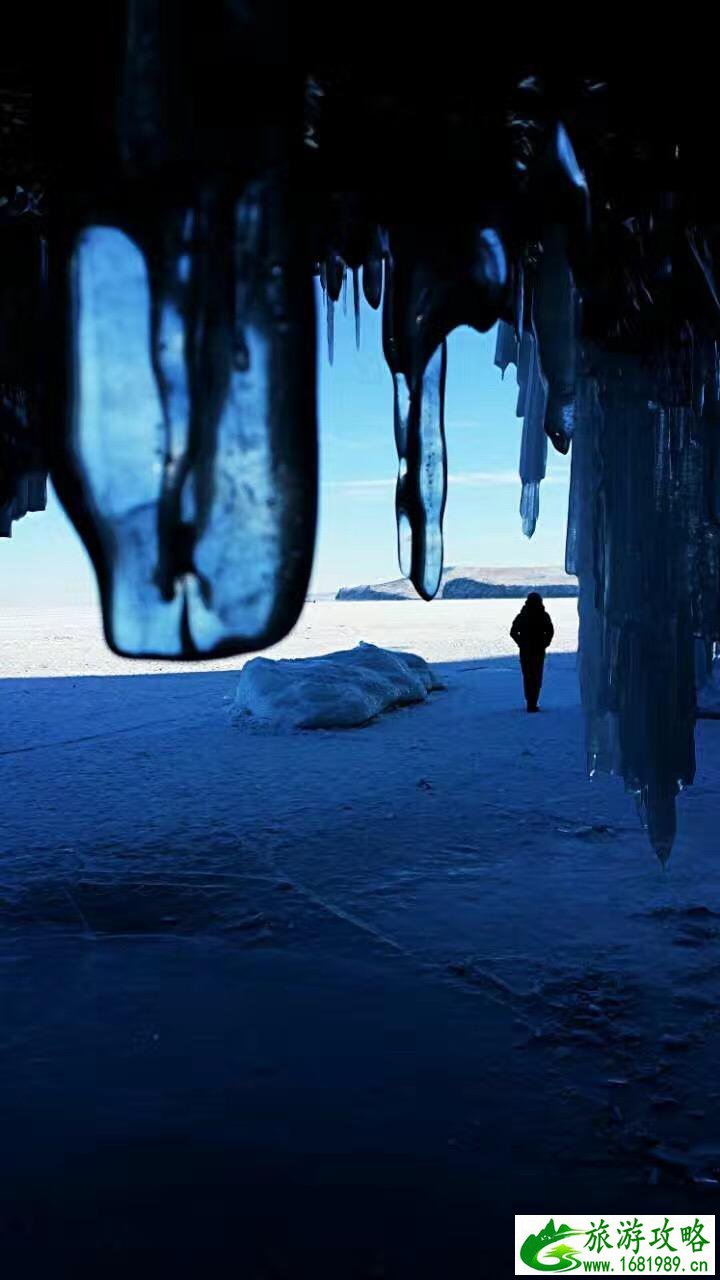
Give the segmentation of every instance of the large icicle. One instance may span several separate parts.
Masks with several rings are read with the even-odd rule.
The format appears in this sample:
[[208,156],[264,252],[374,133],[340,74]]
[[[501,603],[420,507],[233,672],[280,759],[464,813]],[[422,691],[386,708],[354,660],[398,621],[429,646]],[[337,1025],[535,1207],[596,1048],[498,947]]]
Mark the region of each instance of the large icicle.
[[[60,406],[63,433],[55,452],[52,478],[96,565],[108,642],[122,653],[191,657],[256,650],[286,635],[302,608],[311,565],[316,515],[315,327],[311,272],[294,183],[296,107],[302,84],[276,51],[288,15],[270,0],[257,15],[251,6],[226,6],[221,25],[208,28],[194,6],[158,6],[154,0],[127,0],[126,21],[111,25],[107,46],[117,72],[102,78],[69,61],[88,94],[74,148],[89,161],[64,176],[51,225],[53,379],[47,402]],[[329,308],[341,292],[345,263],[330,247],[325,265]],[[210,63],[218,109],[204,102]],[[73,115],[58,144],[78,125]]]
[[579,575],[580,679],[587,724],[589,765],[619,773],[637,797],[654,847],[661,861],[667,861],[675,836],[675,796],[694,776],[696,570],[701,526],[703,467],[700,426],[691,407],[666,407],[657,402],[658,383],[636,360],[602,357],[592,352],[593,370],[580,383],[572,472],[566,569]]
[[433,598],[439,588],[443,565],[442,523],[446,499],[447,471],[444,418],[444,401],[447,359],[446,343],[442,343],[430,360],[419,385],[411,389],[402,373],[394,375],[395,397],[395,436],[399,465],[396,495],[396,512],[398,535],[398,550],[401,572],[410,577],[421,595],[428,599]]
[[396,503],[401,571],[408,574],[420,595],[430,600],[441,582],[443,560],[442,525],[446,498],[447,470],[444,424],[444,396],[447,360],[446,337],[457,325],[470,324],[481,331],[490,329],[509,298],[511,287],[503,239],[494,226],[461,225],[455,241],[448,242],[435,227],[397,228],[383,240],[386,266],[383,314],[383,348],[394,382],[395,409],[394,418],[399,467]]
[[577,299],[569,263],[564,228],[552,227],[546,231],[533,294],[532,321],[537,344],[537,353],[547,392],[544,429],[556,449],[565,455],[568,451],[575,427],[576,345]]
[[523,532],[529,538],[533,536],[539,515],[540,485],[546,474],[548,436],[545,431],[545,416],[547,401],[547,389],[541,373],[533,333],[525,330],[519,344],[512,326],[502,321],[498,325],[495,365],[504,372],[510,362],[516,365],[518,387],[517,416],[523,419],[519,471],[522,486],[520,508]]
[[105,618],[109,641],[122,652],[178,655],[255,649],[277,633],[291,599],[299,609],[307,579],[314,515],[313,380],[305,361],[312,329],[310,283],[297,289],[287,257],[281,195],[271,186],[257,183],[229,204],[204,192],[194,208],[167,211],[139,245],[119,227],[88,226],[77,239],[72,260],[71,347],[76,353],[70,399],[74,406],[69,456],[93,507],[104,556]]

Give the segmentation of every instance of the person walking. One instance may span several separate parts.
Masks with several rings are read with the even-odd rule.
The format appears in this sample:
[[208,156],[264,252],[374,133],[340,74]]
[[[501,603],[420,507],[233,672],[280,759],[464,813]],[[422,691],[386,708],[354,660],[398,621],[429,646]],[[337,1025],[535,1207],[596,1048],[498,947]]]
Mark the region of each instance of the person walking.
[[554,628],[550,617],[545,609],[541,595],[536,592],[530,592],[519,614],[515,617],[509,634],[518,646],[520,662],[523,677],[524,691],[528,712],[538,712],[538,700],[542,683],[546,650],[551,642],[554,634]]

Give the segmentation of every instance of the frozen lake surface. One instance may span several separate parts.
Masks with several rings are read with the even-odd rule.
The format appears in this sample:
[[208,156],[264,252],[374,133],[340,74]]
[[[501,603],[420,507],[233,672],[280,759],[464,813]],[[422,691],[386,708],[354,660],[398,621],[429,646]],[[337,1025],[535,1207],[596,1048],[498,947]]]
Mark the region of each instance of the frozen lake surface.
[[[385,647],[416,648],[431,662],[514,654],[515,647],[507,632],[523,600],[437,601],[428,604],[419,600],[394,602],[308,602],[292,634],[264,655],[273,657],[298,657],[352,647],[362,639]],[[132,675],[233,670],[253,655],[198,664],[121,659],[110,652],[103,640],[98,608],[82,608],[70,610],[4,610],[0,640],[0,676]],[[548,602],[556,627],[554,651],[574,651],[577,643],[577,600],[561,599]]]
[[587,780],[575,669],[576,601],[549,601],[556,628],[539,716],[523,713],[519,670],[507,632],[520,601],[308,605],[295,631],[272,654],[297,657],[367,642],[418,652],[441,669],[448,689],[358,730],[282,734],[230,722],[239,661],[190,668],[124,662],[105,652],[93,614],[5,616],[1,649],[3,714],[0,902],[2,1195],[12,1250],[95,1250],[98,1255],[142,1248],[172,1262],[244,1241],[237,1258],[262,1277],[299,1275],[298,1265],[345,1277],[504,1274],[512,1236],[489,1243],[475,1208],[481,1202],[498,1222],[552,1201],[553,1211],[713,1211],[720,1158],[720,1092],[717,1083],[720,890],[715,865],[720,724],[698,725],[698,781],[679,801],[679,837],[667,871],[662,872],[616,779]]

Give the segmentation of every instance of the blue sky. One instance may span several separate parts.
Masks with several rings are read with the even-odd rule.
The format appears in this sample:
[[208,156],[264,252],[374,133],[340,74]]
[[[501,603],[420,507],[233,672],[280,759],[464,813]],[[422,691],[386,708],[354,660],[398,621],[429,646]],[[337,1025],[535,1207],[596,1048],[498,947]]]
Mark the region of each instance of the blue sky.
[[[320,522],[312,589],[322,593],[346,585],[397,578],[394,508],[395,455],[392,422],[392,382],[382,356],[379,315],[362,303],[360,352],[356,351],[351,299],[345,316],[341,304],[336,305],[334,364],[328,365],[324,318],[320,313],[318,363],[321,453]],[[563,562],[569,462],[549,450],[548,478],[542,486],[540,521],[532,541],[522,535],[518,510],[520,488],[517,472],[521,425],[514,412],[517,391],[512,368],[503,382],[493,364],[494,334],[480,335],[463,328],[450,336],[446,412],[450,481],[445,523],[446,563],[484,566],[559,565]],[[15,525],[12,540],[0,539],[0,602],[20,606],[88,604],[97,596],[86,553],[53,494],[46,513],[30,515]]]

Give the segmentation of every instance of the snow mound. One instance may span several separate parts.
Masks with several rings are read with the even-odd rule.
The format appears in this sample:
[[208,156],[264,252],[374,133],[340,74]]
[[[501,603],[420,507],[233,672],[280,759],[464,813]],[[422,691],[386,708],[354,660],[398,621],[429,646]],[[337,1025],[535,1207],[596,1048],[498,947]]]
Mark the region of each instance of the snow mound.
[[387,650],[362,642],[356,648],[309,658],[273,660],[259,657],[248,662],[242,670],[233,707],[235,715],[250,715],[279,729],[322,729],[351,727],[364,724],[385,710],[424,701],[430,691],[445,687],[424,659],[414,654]]

